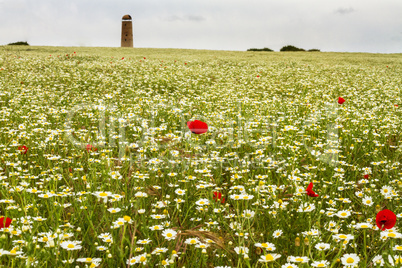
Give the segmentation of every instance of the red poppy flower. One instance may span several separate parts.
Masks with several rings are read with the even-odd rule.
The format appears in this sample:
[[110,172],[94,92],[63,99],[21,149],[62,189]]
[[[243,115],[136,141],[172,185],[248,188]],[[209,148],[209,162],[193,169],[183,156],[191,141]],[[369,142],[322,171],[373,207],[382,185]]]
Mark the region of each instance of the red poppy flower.
[[396,215],[390,210],[386,209],[378,212],[376,217],[376,221],[378,228],[382,230],[389,229],[393,228],[396,223]]
[[346,100],[341,97],[338,98],[338,103],[341,104],[343,104],[345,101]]
[[306,194],[311,197],[318,197],[319,195],[315,193],[312,189],[313,188],[313,184],[311,181],[306,190]]
[[92,151],[97,151],[97,148],[93,147],[93,146],[89,144],[85,146],[87,147],[86,148],[87,152]]
[[188,128],[190,129],[192,133],[197,134],[201,134],[207,132],[208,128],[208,125],[204,122],[197,120],[193,120],[195,121],[188,121],[187,124]]
[[222,193],[218,192],[213,192],[213,200],[215,200],[217,202],[220,200],[223,205],[225,202],[225,198],[222,198]]
[[28,147],[24,145],[20,146],[19,145],[18,149],[21,153],[22,154],[26,154],[28,150]]
[[6,221],[4,225],[4,217],[1,217],[0,220],[0,229],[4,228],[4,227],[8,228],[10,225],[12,221],[13,220],[7,217],[5,221]]
[[365,177],[363,178],[368,179],[369,178],[369,174],[367,174],[363,176]]

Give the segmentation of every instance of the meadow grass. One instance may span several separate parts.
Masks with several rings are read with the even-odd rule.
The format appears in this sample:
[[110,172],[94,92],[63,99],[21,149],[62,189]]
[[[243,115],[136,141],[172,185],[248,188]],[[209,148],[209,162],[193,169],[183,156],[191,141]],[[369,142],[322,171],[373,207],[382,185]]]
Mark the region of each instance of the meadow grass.
[[[399,219],[402,215],[399,196],[402,183],[401,159],[402,54],[279,52],[245,52],[173,49],[2,46],[0,56],[0,214],[3,218],[0,240],[0,266],[5,267],[122,267],[134,266],[157,267],[400,267],[402,246]],[[397,214],[396,226],[383,232],[376,225],[376,214],[384,208]],[[208,124],[208,133],[193,134],[185,123],[198,119]],[[307,195],[305,191],[311,182],[317,197]],[[5,224],[6,217],[12,219],[11,225]],[[338,103],[340,97],[346,102]]]

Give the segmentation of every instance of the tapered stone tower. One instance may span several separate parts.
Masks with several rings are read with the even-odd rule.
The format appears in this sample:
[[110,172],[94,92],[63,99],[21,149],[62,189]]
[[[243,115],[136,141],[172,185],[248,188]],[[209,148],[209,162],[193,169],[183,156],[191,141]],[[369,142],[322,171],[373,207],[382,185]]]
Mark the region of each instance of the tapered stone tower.
[[129,15],[124,15],[122,18],[122,24],[121,43],[121,47],[133,47],[133,40],[132,21],[132,17]]

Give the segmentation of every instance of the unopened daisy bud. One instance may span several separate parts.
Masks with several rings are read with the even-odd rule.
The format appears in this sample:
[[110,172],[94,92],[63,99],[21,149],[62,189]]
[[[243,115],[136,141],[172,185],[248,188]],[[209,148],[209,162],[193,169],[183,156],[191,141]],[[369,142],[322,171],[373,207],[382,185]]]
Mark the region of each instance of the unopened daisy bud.
[[229,241],[228,244],[231,245],[234,243],[231,241]]
[[296,237],[295,242],[295,246],[299,247],[300,245],[300,238],[298,237]]
[[75,230],[78,232],[82,231],[81,230],[81,228],[79,227]]
[[112,258],[113,257],[112,254],[108,254],[107,256],[108,258]]
[[244,254],[244,259],[249,259],[249,258],[248,254]]
[[376,205],[375,210],[376,208],[376,212],[382,211],[381,210],[381,206],[380,205]]
[[206,249],[203,249],[202,252],[204,254],[208,253],[207,252]]
[[307,237],[304,239],[304,244],[308,246],[309,245],[309,241]]

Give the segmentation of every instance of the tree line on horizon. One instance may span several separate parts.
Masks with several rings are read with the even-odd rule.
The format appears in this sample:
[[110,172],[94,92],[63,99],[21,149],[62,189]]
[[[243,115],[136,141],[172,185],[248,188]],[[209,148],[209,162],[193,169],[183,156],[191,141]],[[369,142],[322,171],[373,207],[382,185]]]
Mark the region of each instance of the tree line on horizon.
[[[289,52],[306,51],[306,50],[305,49],[296,47],[292,45],[288,45],[283,47],[279,50],[282,52],[291,51]],[[246,50],[248,51],[262,51],[271,52],[275,51],[269,48],[265,47],[261,49],[257,48],[252,48]],[[307,50],[307,52],[320,52],[320,49],[313,48],[315,49],[311,49]]]

